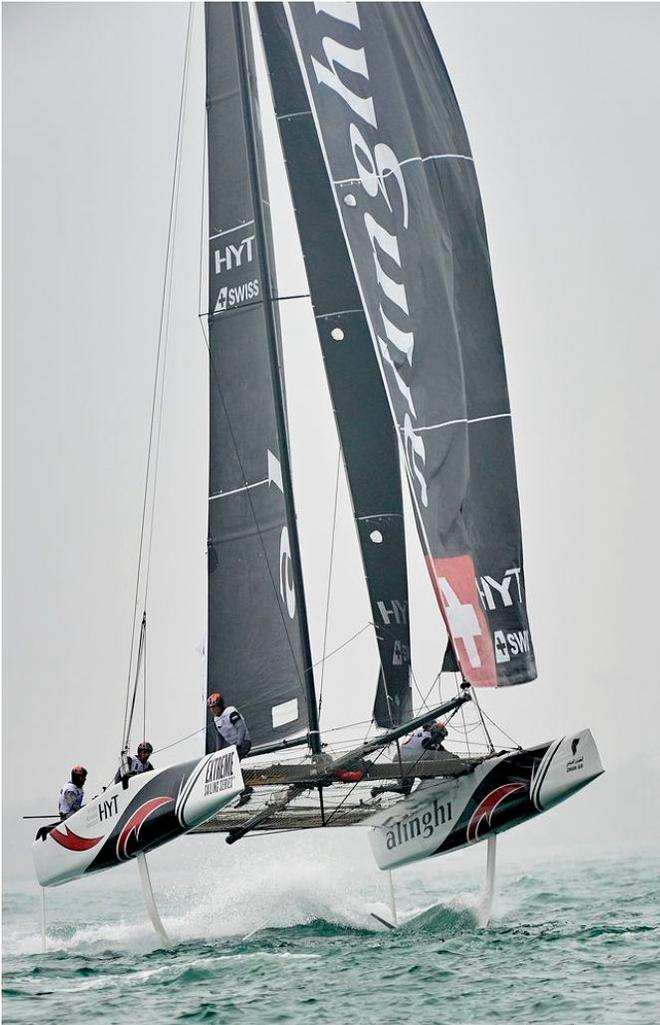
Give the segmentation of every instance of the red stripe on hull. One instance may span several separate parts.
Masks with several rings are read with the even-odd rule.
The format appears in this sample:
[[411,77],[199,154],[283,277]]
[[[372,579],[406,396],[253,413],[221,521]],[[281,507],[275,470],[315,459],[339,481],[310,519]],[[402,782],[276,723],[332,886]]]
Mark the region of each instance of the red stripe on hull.
[[49,832],[49,836],[66,849],[77,852],[83,852],[91,849],[104,839],[103,836],[88,838],[79,836],[70,830],[68,826],[64,826],[65,833],[61,832],[59,826]]
[[511,783],[499,786],[484,797],[473,814],[467,827],[466,838],[469,843],[476,841],[479,837],[479,828],[484,819],[490,827],[493,814],[499,804],[511,794],[526,787],[523,783]]

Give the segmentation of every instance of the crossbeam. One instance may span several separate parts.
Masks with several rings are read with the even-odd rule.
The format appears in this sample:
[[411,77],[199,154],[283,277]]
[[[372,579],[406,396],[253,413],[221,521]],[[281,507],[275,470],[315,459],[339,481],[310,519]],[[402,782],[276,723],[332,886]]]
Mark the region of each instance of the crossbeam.
[[253,829],[262,827],[266,821],[285,809],[291,802],[314,786],[326,786],[335,782],[337,772],[344,770],[360,770],[365,758],[370,754],[389,745],[403,736],[416,730],[435,718],[453,711],[472,698],[465,689],[453,699],[438,706],[413,719],[366,742],[335,759],[320,755],[307,780],[293,783],[288,787],[284,795],[275,799],[250,818],[245,824],[230,831],[225,839],[228,844],[232,844],[244,836]]
[[[316,785],[318,777],[316,768],[308,762],[300,764],[284,764],[280,763],[243,769],[243,776],[246,786],[254,787],[306,783]],[[455,777],[467,774],[483,759],[479,758],[463,758],[447,752],[434,758],[423,758],[413,766],[403,765],[404,775],[410,768],[410,774],[418,778],[431,778],[439,776]],[[363,780],[379,780],[400,779],[402,772],[398,761],[381,763],[364,760],[357,768],[364,773]],[[343,780],[334,780],[335,785],[342,785]]]

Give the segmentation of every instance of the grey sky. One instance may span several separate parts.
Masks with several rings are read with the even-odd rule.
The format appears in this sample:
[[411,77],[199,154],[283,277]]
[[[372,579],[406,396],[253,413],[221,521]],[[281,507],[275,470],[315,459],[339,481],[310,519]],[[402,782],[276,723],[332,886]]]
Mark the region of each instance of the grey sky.
[[[482,190],[507,362],[517,453],[530,615],[541,678],[535,684],[483,696],[484,707],[517,739],[530,744],[588,724],[595,734],[608,775],[545,822],[535,836],[565,839],[611,831],[603,816],[612,814],[630,835],[636,810],[644,808],[638,774],[658,769],[657,545],[658,241],[660,236],[657,47],[660,11],[652,4],[426,4],[466,122]],[[120,741],[150,402],[187,7],[179,4],[4,4],[4,19],[4,732],[5,836],[11,862],[26,855],[31,830],[17,824],[20,812],[49,811],[72,763],[88,765],[91,793],[112,774]],[[197,322],[203,130],[203,19],[196,11],[149,605],[147,732],[157,748],[199,728],[203,708],[197,644],[205,626],[206,367],[204,341]],[[314,651],[320,655],[337,446],[313,323],[306,303],[289,303],[283,314],[295,481]],[[368,716],[376,677],[375,647],[368,631],[326,665],[323,720],[328,727]],[[344,484],[327,647],[334,648],[369,621],[369,612]],[[412,558],[411,589],[415,667],[424,691],[439,669],[443,632],[420,558]],[[274,222],[280,233],[278,276],[281,294],[306,291],[282,169],[270,146]],[[196,755],[200,741],[192,740],[163,755],[162,762]],[[276,138],[264,111],[267,138]]]

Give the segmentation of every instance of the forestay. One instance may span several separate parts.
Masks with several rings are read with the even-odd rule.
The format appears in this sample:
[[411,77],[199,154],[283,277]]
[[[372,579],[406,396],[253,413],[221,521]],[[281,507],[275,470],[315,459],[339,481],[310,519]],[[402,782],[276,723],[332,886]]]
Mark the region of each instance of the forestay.
[[[249,25],[241,4],[206,4],[209,213],[210,446],[208,570],[208,693],[219,692],[244,713],[254,745],[293,735],[308,725],[307,689],[314,692],[289,475],[283,389],[278,363],[278,321],[269,276],[270,229],[264,171],[255,106],[255,82]],[[215,750],[216,736],[211,722],[207,734],[207,750]]]
[[514,684],[534,679],[536,671],[526,611],[520,525],[511,422],[504,364],[481,201],[472,156],[451,83],[419,3],[297,3],[286,6],[343,226],[405,459],[421,541],[434,587],[463,676],[475,685]]

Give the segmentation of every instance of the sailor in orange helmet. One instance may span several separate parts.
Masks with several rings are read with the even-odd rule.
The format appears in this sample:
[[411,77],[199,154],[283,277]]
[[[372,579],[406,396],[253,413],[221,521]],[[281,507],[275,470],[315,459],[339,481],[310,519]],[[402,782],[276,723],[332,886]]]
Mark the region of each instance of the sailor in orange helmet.
[[247,756],[251,747],[251,741],[246,723],[242,715],[233,705],[226,706],[222,696],[218,693],[213,693],[208,699],[207,704],[213,717],[218,736],[217,749],[219,750],[229,746],[236,745],[240,759]]
[[87,771],[83,766],[77,765],[71,768],[70,781],[65,784],[60,791],[58,806],[61,821],[65,819],[79,810],[82,806],[84,794],[84,786],[87,776]]
[[[241,713],[232,705],[226,705],[222,696],[218,693],[213,693],[208,698],[207,705],[213,717],[218,737],[217,744],[218,750],[235,745],[240,760],[247,756],[251,748],[251,741],[247,725]],[[253,788],[249,786],[243,790],[240,798],[239,806],[248,802],[253,792]]]
[[[75,765],[71,770],[69,781],[61,788],[58,801],[58,809],[61,822],[72,815],[82,807],[84,792],[83,788],[87,777],[87,771],[82,765]],[[35,839],[45,841],[48,835],[57,823],[53,823],[39,827]]]
[[[438,721],[426,724],[409,735],[400,746],[400,756],[402,768],[406,771],[412,772],[422,761],[435,758],[440,752],[444,757],[455,758],[453,754],[445,749],[443,744],[448,735],[448,731],[444,723]],[[411,774],[402,777],[399,783],[387,786],[374,787],[371,791],[372,798],[386,792],[398,793],[407,796],[411,791],[414,783],[415,775]]]

